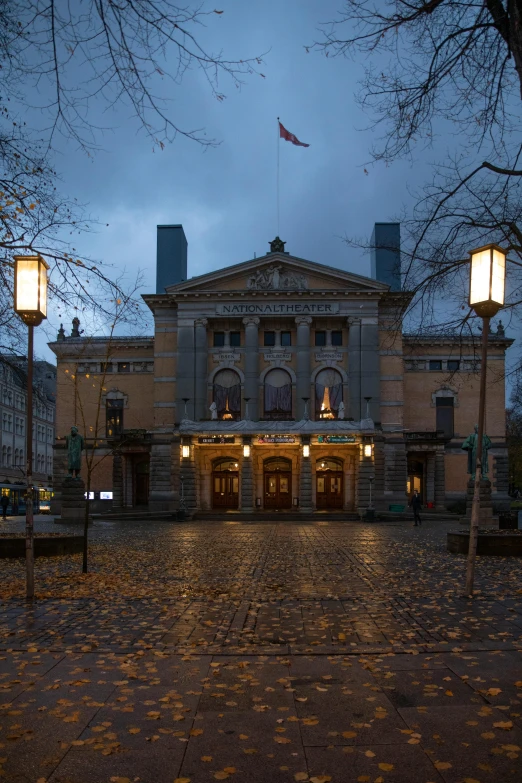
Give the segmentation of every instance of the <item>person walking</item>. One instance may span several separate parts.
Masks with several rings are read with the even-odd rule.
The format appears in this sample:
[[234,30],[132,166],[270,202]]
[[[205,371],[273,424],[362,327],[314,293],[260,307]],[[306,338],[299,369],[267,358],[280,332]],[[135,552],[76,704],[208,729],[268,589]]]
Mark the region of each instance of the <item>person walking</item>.
[[2,494],[0,503],[2,508],[2,519],[5,520],[7,519],[7,510],[9,503],[9,495],[5,494]]
[[422,525],[420,514],[420,510],[422,506],[421,499],[417,490],[415,490],[410,502],[413,511],[414,519],[414,526]]

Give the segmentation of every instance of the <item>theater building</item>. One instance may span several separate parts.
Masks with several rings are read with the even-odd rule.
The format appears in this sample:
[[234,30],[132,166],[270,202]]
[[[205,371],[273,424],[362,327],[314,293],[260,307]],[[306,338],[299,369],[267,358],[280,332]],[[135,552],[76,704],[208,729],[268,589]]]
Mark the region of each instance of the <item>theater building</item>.
[[[62,332],[51,346],[58,359],[56,474],[57,489],[65,473],[64,436],[73,422],[82,427],[100,462],[92,476],[96,502],[106,496],[113,509],[144,507],[155,511],[224,512],[250,514],[277,511],[348,513],[374,506],[379,511],[404,505],[415,487],[427,505],[440,510],[465,497],[467,454],[459,447],[473,428],[478,410],[480,356],[478,335],[465,338],[404,334],[399,315],[410,295],[400,289],[398,224],[375,224],[383,245],[372,258],[372,278],[291,255],[277,237],[266,255],[187,280],[187,245],[182,226],[158,226],[157,289],[143,298],[155,317],[153,337],[106,339]],[[511,341],[497,325],[489,340],[487,431],[492,440],[490,473],[496,505],[508,503],[505,433],[504,358]]]

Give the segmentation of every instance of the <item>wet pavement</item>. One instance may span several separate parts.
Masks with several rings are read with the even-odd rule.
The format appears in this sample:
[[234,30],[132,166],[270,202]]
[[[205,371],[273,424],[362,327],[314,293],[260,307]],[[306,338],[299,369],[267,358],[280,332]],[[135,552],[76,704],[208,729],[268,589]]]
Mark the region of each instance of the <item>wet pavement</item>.
[[[429,522],[419,529],[407,523],[263,523],[252,521],[224,523],[99,522],[90,529],[89,574],[81,575],[81,555],[36,560],[36,600],[29,606],[24,599],[24,562],[0,560],[0,768],[8,783],[128,783],[199,782],[216,780],[398,783],[500,783],[522,779],[522,562],[515,558],[477,558],[477,598],[464,598],[465,557],[446,553],[445,535],[456,523]],[[2,522],[0,531],[22,532],[23,519]],[[51,518],[38,518],[36,531],[57,532]]]

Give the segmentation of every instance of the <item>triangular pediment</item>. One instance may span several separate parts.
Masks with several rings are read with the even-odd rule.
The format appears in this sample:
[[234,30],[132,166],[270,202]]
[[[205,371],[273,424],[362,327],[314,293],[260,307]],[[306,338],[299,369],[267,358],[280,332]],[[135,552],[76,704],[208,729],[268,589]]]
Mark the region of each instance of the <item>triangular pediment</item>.
[[287,291],[364,291],[383,293],[389,290],[388,285],[370,278],[336,268],[292,256],[286,253],[270,253],[265,256],[198,276],[166,288],[167,294],[186,294],[218,291]]

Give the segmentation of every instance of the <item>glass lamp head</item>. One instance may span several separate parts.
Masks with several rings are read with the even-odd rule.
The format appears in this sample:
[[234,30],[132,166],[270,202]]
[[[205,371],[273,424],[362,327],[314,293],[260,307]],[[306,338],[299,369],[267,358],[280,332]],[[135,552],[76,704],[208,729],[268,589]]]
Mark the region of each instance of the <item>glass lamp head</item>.
[[507,252],[495,244],[492,244],[470,251],[470,283],[469,304],[479,317],[493,317],[504,306],[506,259]]
[[14,309],[26,324],[36,326],[40,324],[47,316],[47,271],[49,267],[42,257],[38,255],[28,256],[15,256],[14,276],[15,280],[14,295]]

